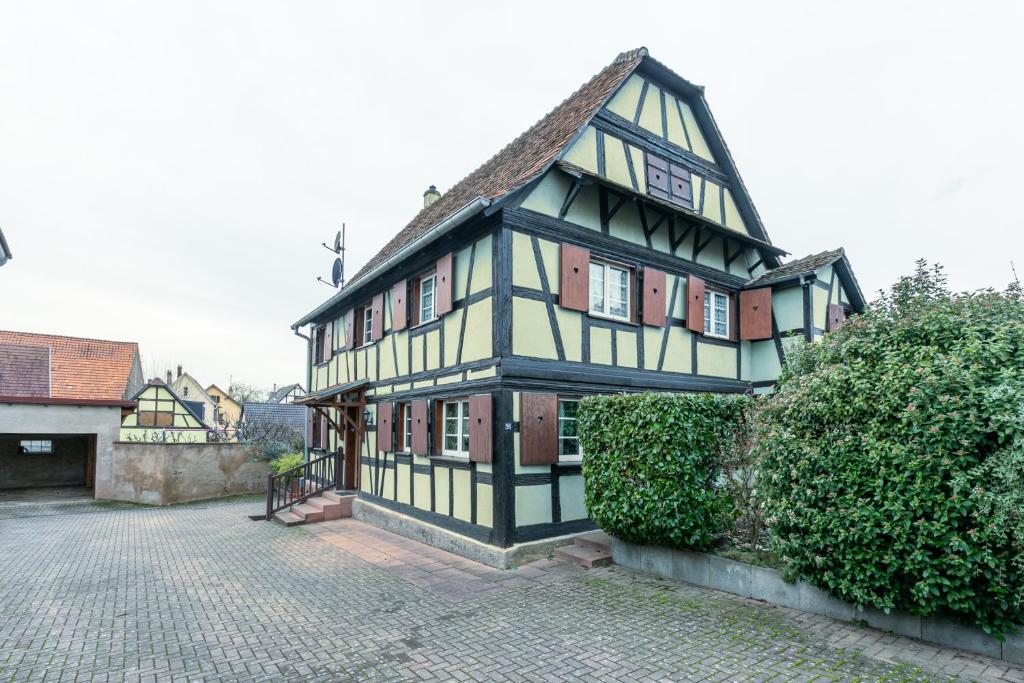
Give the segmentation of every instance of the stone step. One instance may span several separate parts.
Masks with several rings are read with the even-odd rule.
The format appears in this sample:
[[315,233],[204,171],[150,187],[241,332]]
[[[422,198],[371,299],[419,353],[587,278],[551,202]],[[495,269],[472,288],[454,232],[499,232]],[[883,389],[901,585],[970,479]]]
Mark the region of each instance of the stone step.
[[321,495],[325,500],[341,504],[340,513],[337,518],[348,518],[352,516],[352,502],[356,497],[354,493],[350,494],[341,494],[330,491],[324,491]]
[[323,514],[323,520],[341,519],[343,512],[343,503],[339,502],[334,502],[327,498],[322,496],[315,496],[307,499],[306,503],[321,510]]
[[301,517],[307,523],[319,522],[324,520],[324,511],[320,508],[310,504],[308,502],[292,506],[291,511]]
[[596,567],[605,566],[612,563],[612,558],[611,554],[588,547],[574,544],[559,547],[555,549],[554,554],[555,559],[565,562],[573,563],[588,569]]
[[283,510],[274,514],[274,520],[288,527],[306,523],[304,519],[298,515],[289,511]]
[[612,537],[608,534],[600,530],[588,532],[576,535],[573,540],[574,544],[580,546],[587,547],[604,552],[608,554],[612,554]]

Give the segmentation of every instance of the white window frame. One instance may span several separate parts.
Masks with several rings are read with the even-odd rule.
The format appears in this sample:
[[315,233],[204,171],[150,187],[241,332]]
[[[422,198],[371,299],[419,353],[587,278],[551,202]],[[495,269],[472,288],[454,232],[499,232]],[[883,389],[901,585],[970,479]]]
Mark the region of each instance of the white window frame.
[[[442,412],[442,454],[451,456],[469,458],[469,400],[463,398],[444,401]],[[448,408],[452,405],[456,406],[456,429],[454,433],[449,430]],[[448,436],[455,436],[459,448],[453,449],[448,447]]]
[[26,439],[19,442],[19,449],[26,455],[46,455],[53,454],[53,441],[49,439]]
[[361,346],[366,346],[373,343],[372,336],[373,314],[372,304],[368,304],[363,307],[363,317],[362,324],[363,328],[362,333],[362,341]]
[[[432,273],[428,275],[421,276],[419,280],[419,298],[417,305],[419,324],[430,322],[437,318],[436,309],[436,297],[437,293],[436,286],[437,282],[436,273]],[[424,308],[425,284],[430,281],[430,317],[424,315]]]
[[[563,417],[561,408],[564,403],[569,402],[577,404],[577,411],[580,399],[575,397],[559,397],[558,402],[558,430],[557,434],[558,444],[558,458],[560,463],[577,463],[581,461],[583,453],[579,443],[578,418],[571,418]],[[570,420],[577,423],[577,437],[572,437],[562,436],[562,423]],[[573,454],[562,454],[562,444],[563,440],[575,440],[577,453]]]
[[[722,339],[730,339],[730,326],[731,322],[730,313],[730,298],[728,294],[716,290],[706,289],[704,296],[704,335]],[[725,304],[725,330],[724,334],[715,332],[715,304],[717,299],[724,300]]]
[[[632,288],[633,280],[631,267],[620,263],[599,259],[591,259],[587,272],[588,284],[588,311],[590,315],[625,322],[631,322],[631,303],[633,296]],[[611,269],[625,272],[627,280],[626,285],[625,314],[620,316],[610,312],[608,303],[610,299],[609,292],[611,281],[609,274]],[[603,267],[603,289],[601,293],[604,310],[600,311],[594,308],[590,268],[595,265]]]
[[406,452],[411,452],[411,448],[412,438],[411,434],[412,428],[412,418],[411,403],[402,403],[403,435],[403,447]]

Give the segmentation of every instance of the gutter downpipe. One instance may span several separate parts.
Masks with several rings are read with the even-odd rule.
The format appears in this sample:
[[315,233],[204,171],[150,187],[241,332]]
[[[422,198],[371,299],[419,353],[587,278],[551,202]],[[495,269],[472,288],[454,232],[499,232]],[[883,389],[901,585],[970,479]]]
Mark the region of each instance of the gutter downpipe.
[[[482,197],[478,197],[438,223],[430,230],[404,247],[397,253],[360,278],[360,283],[368,281],[378,274],[391,264],[404,258],[411,253],[420,249],[483,211],[493,204],[491,200]],[[309,322],[314,318],[330,309],[345,292],[343,290],[305,316],[292,326],[293,330]]]
[[[308,392],[311,386],[312,372],[312,338],[303,334],[298,331],[298,327],[293,327],[293,333],[298,337],[307,340],[307,378],[306,391]],[[309,432],[305,428],[303,433],[304,451],[303,455],[305,463],[309,461],[309,445],[308,440]],[[307,411],[312,409],[307,407]]]

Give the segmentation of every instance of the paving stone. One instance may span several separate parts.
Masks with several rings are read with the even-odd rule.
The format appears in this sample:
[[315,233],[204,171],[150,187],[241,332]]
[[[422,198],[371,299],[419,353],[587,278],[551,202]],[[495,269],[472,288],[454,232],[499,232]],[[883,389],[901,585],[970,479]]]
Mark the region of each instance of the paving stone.
[[142,681],[469,680],[478,681],[579,680],[951,680],[950,675],[981,680],[1024,681],[1020,669],[990,659],[929,646],[903,638],[613,566],[588,571],[548,559],[534,562],[517,571],[499,571],[348,519],[294,528],[246,519],[261,503],[258,498],[161,508],[111,507],[78,502],[0,511],[0,681]]

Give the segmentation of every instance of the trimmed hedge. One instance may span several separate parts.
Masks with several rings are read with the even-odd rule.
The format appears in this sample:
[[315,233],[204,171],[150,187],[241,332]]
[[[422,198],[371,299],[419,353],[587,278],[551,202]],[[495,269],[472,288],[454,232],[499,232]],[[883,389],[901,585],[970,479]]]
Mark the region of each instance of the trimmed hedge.
[[821,341],[794,351],[774,395],[761,405],[756,451],[761,463],[761,480],[776,545],[794,574],[854,604],[885,609],[898,608],[922,615],[946,613],[998,635],[1024,620],[1024,528],[1020,511],[1024,488],[1024,304],[1019,291],[951,294],[940,271],[920,263],[916,275],[903,279],[873,307]]
[[707,550],[728,527],[733,506],[721,485],[720,455],[751,400],[747,397],[706,394],[645,394],[593,396],[581,400],[578,417],[583,460],[585,503],[590,516],[600,528],[630,543],[663,545],[683,549]]

